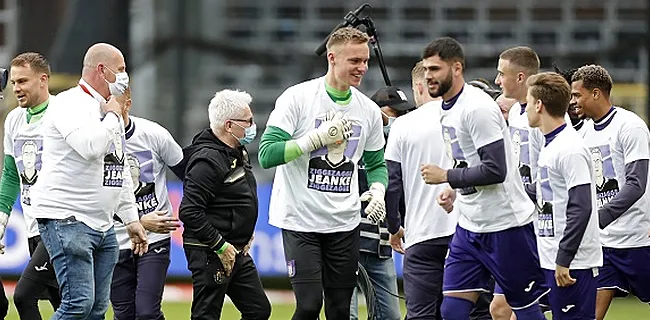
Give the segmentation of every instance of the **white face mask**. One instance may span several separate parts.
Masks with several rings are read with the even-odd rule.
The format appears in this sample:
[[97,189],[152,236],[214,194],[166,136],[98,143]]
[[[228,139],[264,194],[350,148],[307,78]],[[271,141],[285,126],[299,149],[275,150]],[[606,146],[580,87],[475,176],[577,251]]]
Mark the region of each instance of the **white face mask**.
[[111,70],[107,68],[110,72],[114,74],[116,78],[115,82],[111,83],[104,79],[109,86],[109,90],[112,96],[121,96],[125,92],[128,87],[129,83],[129,77],[127,72],[122,72],[116,73]]

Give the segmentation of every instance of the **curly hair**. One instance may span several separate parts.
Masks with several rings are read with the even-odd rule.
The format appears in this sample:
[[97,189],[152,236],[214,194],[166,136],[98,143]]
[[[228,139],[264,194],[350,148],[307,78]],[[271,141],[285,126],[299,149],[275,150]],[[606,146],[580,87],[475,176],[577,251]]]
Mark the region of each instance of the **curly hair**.
[[610,75],[606,69],[601,66],[592,64],[590,65],[586,65],[578,68],[571,78],[571,82],[582,81],[583,87],[589,90],[598,89],[602,92],[607,96],[609,96],[613,85],[613,81]]
[[578,69],[579,68],[574,68],[560,69],[555,63],[551,66],[553,66],[554,72],[555,72],[563,76],[567,82],[569,84],[573,81],[571,80],[573,75]]

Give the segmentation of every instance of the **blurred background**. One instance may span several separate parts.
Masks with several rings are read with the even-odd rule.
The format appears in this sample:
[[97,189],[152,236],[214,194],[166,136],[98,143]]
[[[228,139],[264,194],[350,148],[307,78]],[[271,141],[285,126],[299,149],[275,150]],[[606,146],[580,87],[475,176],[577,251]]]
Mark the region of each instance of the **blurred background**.
[[[195,133],[207,126],[207,104],[216,91],[226,88],[236,88],[247,91],[253,96],[253,109],[260,136],[277,97],[289,86],[326,73],[326,58],[314,55],[314,50],[347,13],[366,1],[372,6],[361,13],[374,21],[391,82],[411,95],[410,72],[425,45],[434,38],[445,35],[454,37],[464,45],[467,62],[466,80],[481,77],[493,82],[499,52],[511,46],[528,45],[539,54],[543,69],[549,70],[554,62],[564,69],[595,62],[609,69],[615,83],[613,98],[615,103],[636,112],[647,121],[648,107],[647,89],[649,68],[648,5],[645,0],[283,0],[0,0],[0,66],[7,66],[12,57],[24,51],[39,51],[49,59],[53,73],[50,86],[54,94],[77,84],[80,74],[82,57],[89,46],[97,42],[108,42],[117,46],[125,55],[133,89],[133,114],[157,121],[168,129],[182,146],[187,145]],[[259,169],[256,158],[258,139],[249,147],[260,185],[260,216],[253,253],[263,276],[285,277],[286,272],[278,230],[267,225],[268,196],[274,171]],[[0,261],[0,273],[18,275],[27,259],[26,243],[21,238],[21,214],[14,214],[8,238],[8,253]],[[369,95],[385,84],[372,50],[370,68],[360,89]],[[188,276],[183,254],[177,248],[170,271],[172,276]],[[180,186],[172,180],[170,184],[173,202],[176,206],[181,196]],[[16,106],[8,86],[3,115]],[[176,232],[175,239],[178,246],[180,233]],[[397,267],[401,272],[401,262],[398,258]]]

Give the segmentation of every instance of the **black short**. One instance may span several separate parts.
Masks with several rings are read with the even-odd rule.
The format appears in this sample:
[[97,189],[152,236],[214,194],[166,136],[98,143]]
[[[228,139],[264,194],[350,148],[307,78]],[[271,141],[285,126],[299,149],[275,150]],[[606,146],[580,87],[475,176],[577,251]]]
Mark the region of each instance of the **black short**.
[[35,236],[28,239],[28,245],[31,258],[28,264],[25,268],[21,276],[52,287],[58,287],[58,283],[56,279],[54,268],[51,263],[49,255],[45,246],[41,240],[40,236]]
[[282,229],[283,243],[287,268],[291,283],[322,283],[322,288],[351,288],[356,287],[359,256],[359,228],[357,227],[351,231],[331,233],[300,232]]

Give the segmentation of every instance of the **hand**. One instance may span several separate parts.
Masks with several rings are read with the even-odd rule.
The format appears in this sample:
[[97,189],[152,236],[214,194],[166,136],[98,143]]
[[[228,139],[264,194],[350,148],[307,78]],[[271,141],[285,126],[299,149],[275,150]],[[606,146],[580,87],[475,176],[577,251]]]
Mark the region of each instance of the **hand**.
[[118,117],[123,114],[122,113],[122,106],[117,102],[116,98],[111,96],[107,103],[102,103],[101,105],[101,109],[104,114],[108,113],[109,112],[115,112],[115,113]]
[[390,244],[393,250],[401,254],[404,254],[405,252],[402,245],[402,241],[404,234],[404,228],[400,227],[399,231],[395,234],[391,234],[390,237]]
[[366,214],[368,219],[372,223],[376,224],[380,223],[384,219],[386,215],[385,200],[385,188],[383,184],[375,182],[371,185],[370,190],[363,193],[360,197],[360,201],[364,202],[368,201],[369,202],[365,209]]
[[564,267],[557,265],[556,266],[555,277],[557,286],[560,287],[567,287],[572,285],[576,283],[576,279],[571,278],[569,270],[569,268]]
[[248,255],[252,245],[252,243],[254,239],[254,235],[252,235],[251,238],[244,248],[243,247],[242,253],[244,256]]
[[133,221],[126,226],[127,231],[132,243],[132,248],[133,254],[143,256],[148,250],[148,244],[145,230],[139,221]]
[[424,165],[424,163],[421,167],[421,174],[426,184],[439,184],[447,182],[447,171],[434,164],[430,164]]
[[171,232],[175,230],[180,227],[180,223],[178,219],[173,217],[167,216],[167,211],[156,211],[143,215],[140,219],[142,226],[147,230],[155,233],[159,233],[163,234]]
[[440,206],[448,213],[451,213],[453,210],[453,204],[455,200],[456,196],[456,192],[455,190],[450,188],[447,188],[441,192],[437,197],[437,201]]
[[1,241],[4,237],[6,229],[7,223],[8,225],[9,216],[7,213],[1,212],[0,213],[0,239]]
[[225,274],[227,277],[230,276],[233,269],[236,257],[236,254],[239,253],[236,248],[232,245],[228,243],[225,244],[227,244],[227,248],[226,249],[223,253],[217,255],[221,261],[222,265],[223,265]]
[[310,131],[307,135],[311,151],[321,148],[321,147],[335,143],[341,143],[351,137],[352,133],[352,125],[348,118],[343,116],[342,112],[329,112],[326,116],[325,120],[314,130]]

